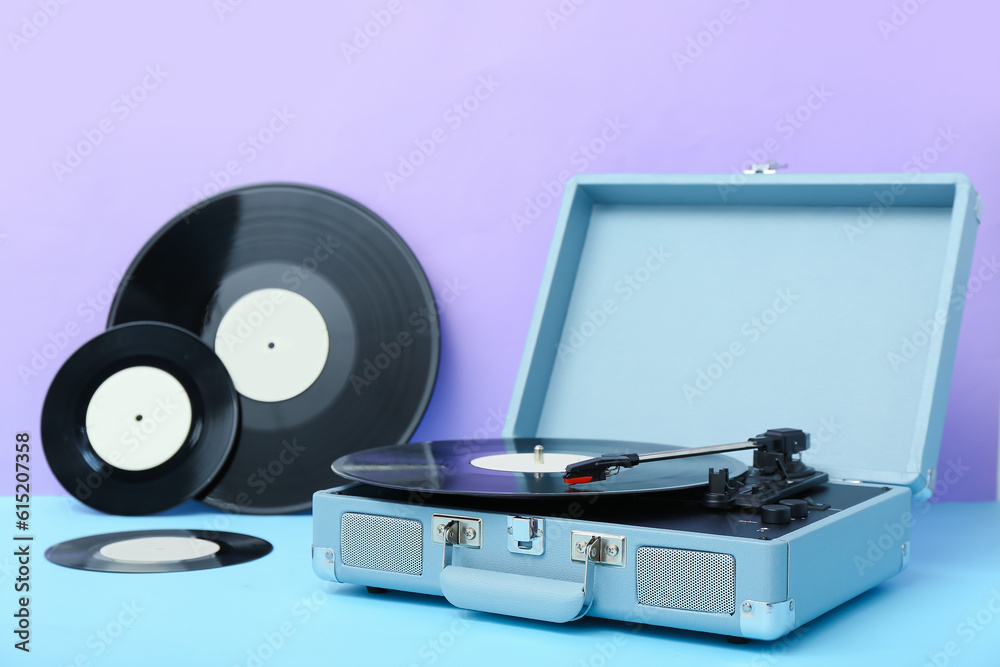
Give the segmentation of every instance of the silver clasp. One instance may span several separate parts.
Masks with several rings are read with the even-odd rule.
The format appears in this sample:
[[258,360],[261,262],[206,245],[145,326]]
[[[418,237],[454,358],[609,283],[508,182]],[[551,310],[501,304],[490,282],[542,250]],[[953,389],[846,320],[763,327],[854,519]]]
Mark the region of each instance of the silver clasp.
[[780,165],[777,161],[771,160],[765,163],[756,163],[752,164],[750,169],[744,170],[743,174],[773,174],[777,173],[777,170],[787,168],[788,164]]
[[540,555],[544,553],[544,519],[518,516],[507,516],[508,551],[515,553],[533,555]]

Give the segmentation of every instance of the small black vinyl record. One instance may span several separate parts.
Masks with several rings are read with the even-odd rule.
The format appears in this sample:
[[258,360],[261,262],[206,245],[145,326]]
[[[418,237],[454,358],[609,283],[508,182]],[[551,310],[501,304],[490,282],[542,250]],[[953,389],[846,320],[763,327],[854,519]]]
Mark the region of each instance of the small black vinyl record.
[[113,327],[80,347],[57,372],[44,401],[41,423],[42,446],[49,465],[59,483],[80,501],[103,512],[122,515],[142,515],[164,511],[199,495],[219,476],[232,453],[239,424],[239,405],[236,391],[222,362],[197,338],[179,327],[156,323],[137,323]]
[[69,568],[94,571],[125,573],[159,573],[204,570],[249,562],[269,554],[273,547],[269,542],[255,537],[235,533],[199,530],[168,529],[119,532],[83,537],[56,544],[45,551],[45,557],[52,563]]
[[433,294],[421,267],[403,240],[380,217],[351,199],[323,189],[293,184],[266,184],[233,189],[200,203],[173,219],[138,253],[112,303],[108,325],[140,320],[163,321],[190,330],[221,357],[240,395],[241,429],[233,460],[222,477],[201,500],[212,507],[252,514],[288,513],[310,509],[312,493],[344,483],[329,469],[332,459],[364,448],[407,441],[417,427],[429,401],[437,373],[440,334]]
[[563,438],[499,438],[482,441],[443,441],[416,443],[372,449],[347,455],[333,462],[333,469],[343,477],[377,486],[431,494],[457,494],[475,496],[531,497],[575,495],[628,494],[693,488],[707,484],[709,468],[728,468],[732,477],[741,474],[747,467],[735,458],[719,454],[648,463],[623,470],[605,480],[581,485],[569,485],[562,479],[567,465],[603,455],[625,453],[645,454],[681,448],[658,444],[607,440]]

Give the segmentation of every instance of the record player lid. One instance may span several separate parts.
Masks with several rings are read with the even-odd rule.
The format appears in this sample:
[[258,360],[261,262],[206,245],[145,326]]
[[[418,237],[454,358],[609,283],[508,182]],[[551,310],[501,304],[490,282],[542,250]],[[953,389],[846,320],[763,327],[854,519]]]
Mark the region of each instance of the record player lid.
[[568,182],[503,436],[608,438],[698,446],[740,439],[777,426],[800,428],[813,434],[806,461],[836,478],[906,485],[919,493],[932,486],[980,207],[977,192],[962,174],[904,174],[878,175],[632,175],[580,176]]

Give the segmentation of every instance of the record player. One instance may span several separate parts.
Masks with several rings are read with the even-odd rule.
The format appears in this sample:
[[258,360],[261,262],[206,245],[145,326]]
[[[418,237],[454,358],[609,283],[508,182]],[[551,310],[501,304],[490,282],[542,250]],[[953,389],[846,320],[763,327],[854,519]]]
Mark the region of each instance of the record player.
[[410,444],[364,451],[338,460],[333,469],[354,482],[314,495],[313,567],[319,576],[330,581],[443,596],[456,607],[553,622],[570,622],[585,615],[765,640],[775,639],[900,572],[908,561],[911,499],[931,496],[980,204],[969,179],[955,174],[839,175],[754,174],[737,181],[728,176],[580,176],[568,183],[502,439]]

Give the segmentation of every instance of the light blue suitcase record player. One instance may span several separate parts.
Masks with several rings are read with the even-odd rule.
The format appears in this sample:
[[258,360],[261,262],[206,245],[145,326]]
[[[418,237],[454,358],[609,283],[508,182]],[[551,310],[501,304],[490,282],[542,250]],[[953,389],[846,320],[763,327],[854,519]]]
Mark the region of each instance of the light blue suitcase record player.
[[[346,457],[334,468],[362,481],[314,494],[313,566],[319,576],[330,581],[443,596],[457,607],[553,622],[570,622],[585,615],[766,640],[775,639],[900,572],[908,563],[911,501],[931,495],[980,205],[970,181],[959,174],[886,175],[580,176],[568,184],[501,440],[411,444]],[[634,456],[609,469],[579,462],[593,456],[734,443],[756,450],[656,461]],[[756,504],[750,476],[767,463],[785,492]],[[598,470],[597,478],[564,481],[567,462],[572,470]],[[627,441],[583,447],[573,459],[572,439]]]

